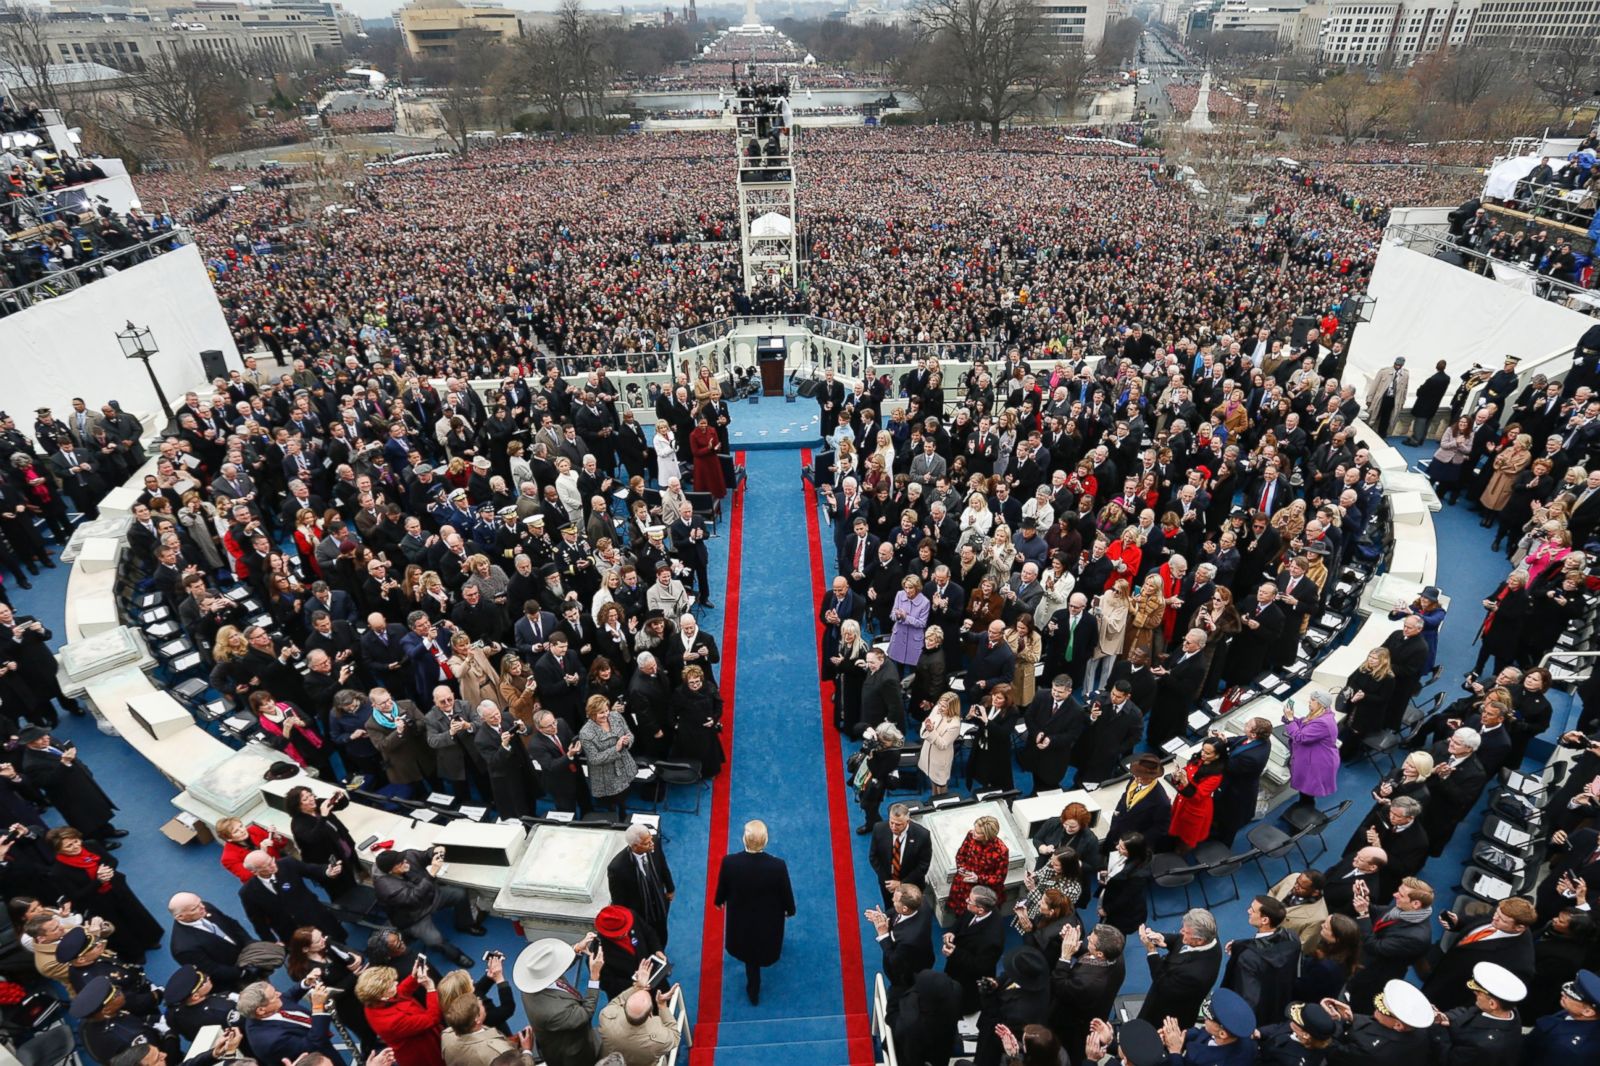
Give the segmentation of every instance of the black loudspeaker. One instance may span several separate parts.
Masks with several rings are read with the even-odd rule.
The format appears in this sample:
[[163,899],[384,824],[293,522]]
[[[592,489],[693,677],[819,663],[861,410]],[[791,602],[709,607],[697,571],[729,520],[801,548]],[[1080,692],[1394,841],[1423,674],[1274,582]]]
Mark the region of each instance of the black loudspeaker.
[[207,380],[212,381],[218,378],[227,379],[229,375],[229,370],[222,351],[213,349],[200,351],[200,356]]
[[797,391],[800,396],[808,398],[813,397],[816,392],[819,383],[813,378],[807,378],[798,382],[797,387]]
[[1311,329],[1317,327],[1318,321],[1315,316],[1303,315],[1295,317],[1292,326],[1290,348],[1295,349],[1303,348],[1308,334]]

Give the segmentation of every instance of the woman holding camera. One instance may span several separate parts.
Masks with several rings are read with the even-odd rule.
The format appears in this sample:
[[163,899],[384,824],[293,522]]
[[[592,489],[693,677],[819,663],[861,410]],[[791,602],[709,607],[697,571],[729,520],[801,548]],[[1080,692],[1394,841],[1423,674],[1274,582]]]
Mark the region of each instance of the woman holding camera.
[[320,800],[310,787],[301,785],[290,790],[286,796],[286,805],[291,814],[291,834],[304,862],[325,868],[336,862],[341,864],[342,871],[327,884],[330,898],[337,898],[355,886],[356,846],[352,835],[334,812],[348,805],[348,796],[341,789]]
[[1227,761],[1227,746],[1219,738],[1207,737],[1185,766],[1170,773],[1168,779],[1177,791],[1173,804],[1169,833],[1180,841],[1184,851],[1192,850],[1209,836],[1213,817],[1213,796],[1222,783]]
[[331,941],[315,926],[305,926],[296,930],[288,942],[285,963],[286,972],[292,980],[309,989],[311,981],[319,981],[332,992],[331,999],[338,1024],[359,1042],[363,1056],[378,1048],[377,1039],[355,994],[356,980],[367,964],[361,956]]
[[355,992],[365,1009],[366,1018],[377,1037],[393,1051],[395,1066],[444,1066],[442,1047],[443,1022],[434,981],[427,971],[425,960],[419,957],[413,970],[402,980],[392,967],[372,966],[363,971],[356,981]]

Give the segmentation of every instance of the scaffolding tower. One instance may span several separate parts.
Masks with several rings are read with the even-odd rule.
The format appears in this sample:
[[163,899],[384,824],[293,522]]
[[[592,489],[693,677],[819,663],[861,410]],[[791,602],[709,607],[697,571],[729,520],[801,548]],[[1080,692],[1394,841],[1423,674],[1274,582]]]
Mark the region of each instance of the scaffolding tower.
[[743,285],[747,294],[762,284],[775,287],[796,285],[798,235],[793,154],[795,132],[785,97],[758,95],[738,97],[734,102],[738,158],[736,178],[739,204]]

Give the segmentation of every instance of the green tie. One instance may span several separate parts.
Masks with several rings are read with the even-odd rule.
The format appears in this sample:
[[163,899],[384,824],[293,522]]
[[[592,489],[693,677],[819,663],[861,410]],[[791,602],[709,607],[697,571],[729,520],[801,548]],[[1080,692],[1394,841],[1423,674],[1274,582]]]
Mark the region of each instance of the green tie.
[[1072,658],[1075,638],[1075,625],[1069,621],[1069,636],[1068,643],[1066,647],[1066,657],[1069,661]]

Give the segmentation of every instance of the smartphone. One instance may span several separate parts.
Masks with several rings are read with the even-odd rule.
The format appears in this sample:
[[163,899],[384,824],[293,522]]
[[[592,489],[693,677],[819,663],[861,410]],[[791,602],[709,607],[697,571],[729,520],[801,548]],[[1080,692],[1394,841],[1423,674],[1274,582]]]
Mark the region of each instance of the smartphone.
[[378,836],[374,833],[362,841],[358,846],[357,851],[365,851],[369,849],[378,842]]

